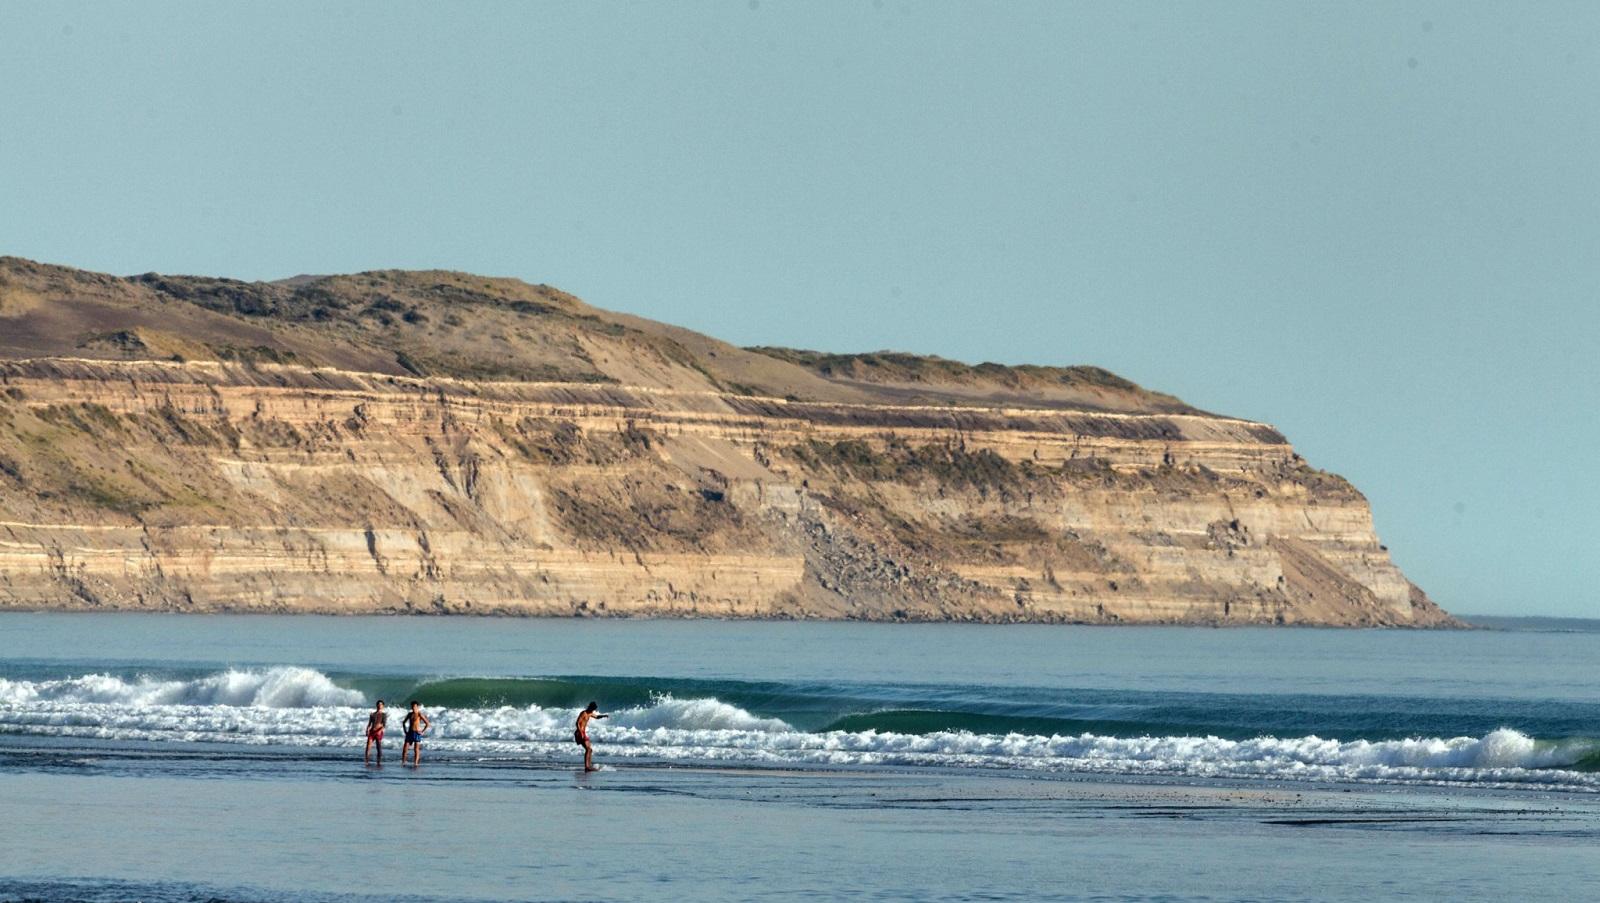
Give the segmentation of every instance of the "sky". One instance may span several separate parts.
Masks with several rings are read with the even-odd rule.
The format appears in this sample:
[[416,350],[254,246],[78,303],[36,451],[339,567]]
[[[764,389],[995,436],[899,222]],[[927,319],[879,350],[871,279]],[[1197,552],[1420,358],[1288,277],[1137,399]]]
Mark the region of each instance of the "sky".
[[258,279],[381,268],[447,268],[552,283],[595,304],[683,325],[735,342],[845,351],[906,350],[977,362],[1099,365],[1210,410],[1274,423],[1313,465],[1346,475],[1370,498],[1379,532],[1406,573],[1452,612],[1600,616],[1600,175],[1600,3],[944,3],[739,1],[682,3],[36,3],[0,1],[0,252],[123,275],[151,271]]

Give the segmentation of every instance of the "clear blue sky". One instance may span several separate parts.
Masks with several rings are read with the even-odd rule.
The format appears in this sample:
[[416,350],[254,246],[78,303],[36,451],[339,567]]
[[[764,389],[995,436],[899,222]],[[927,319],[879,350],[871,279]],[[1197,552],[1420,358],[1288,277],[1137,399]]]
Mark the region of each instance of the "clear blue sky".
[[729,340],[845,351],[896,348],[977,361],[1099,364],[1206,408],[1278,424],[1314,464],[1348,475],[1372,499],[1380,532],[1408,573],[1453,611],[1600,615],[1600,172],[1600,3],[953,3],[733,1],[677,4],[0,3],[0,252],[123,274],[154,270],[258,278],[388,267],[441,267],[552,282],[598,304],[697,328]]

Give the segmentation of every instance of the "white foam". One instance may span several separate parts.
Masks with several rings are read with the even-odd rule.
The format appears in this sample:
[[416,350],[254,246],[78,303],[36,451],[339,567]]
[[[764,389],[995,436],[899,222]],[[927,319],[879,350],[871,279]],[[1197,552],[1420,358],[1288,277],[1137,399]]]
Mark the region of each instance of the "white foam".
[[67,703],[92,703],[140,706],[177,705],[221,706],[259,706],[277,708],[296,708],[363,704],[362,694],[336,686],[328,677],[315,670],[301,667],[277,667],[263,670],[230,670],[194,680],[184,681],[142,677],[129,680],[105,674],[92,674],[68,679],[35,682],[0,680],[0,704],[40,701]]
[[[1589,742],[1542,743],[1508,727],[1477,737],[1339,741],[1315,737],[1232,740],[1206,736],[1115,737],[1097,736],[983,735],[960,731],[916,735],[876,731],[808,733],[713,698],[682,699],[662,695],[645,706],[621,710],[591,729],[605,756],[681,762],[723,762],[771,765],[912,766],[1295,780],[1526,785],[1600,792],[1600,776],[1565,769],[1596,748]],[[258,671],[229,671],[190,681],[88,675],[59,681],[0,681],[0,732],[124,740],[264,744],[304,747],[360,745],[366,716],[364,697],[309,668],[275,668]],[[572,758],[571,730],[577,711],[536,706],[468,709],[426,708],[434,723],[429,746],[450,752],[554,760]]]
[[667,728],[686,730],[723,730],[765,732],[781,732],[794,730],[780,719],[758,717],[738,707],[713,698],[680,700],[668,695],[655,697],[652,706],[625,710],[612,715],[614,725],[644,730]]

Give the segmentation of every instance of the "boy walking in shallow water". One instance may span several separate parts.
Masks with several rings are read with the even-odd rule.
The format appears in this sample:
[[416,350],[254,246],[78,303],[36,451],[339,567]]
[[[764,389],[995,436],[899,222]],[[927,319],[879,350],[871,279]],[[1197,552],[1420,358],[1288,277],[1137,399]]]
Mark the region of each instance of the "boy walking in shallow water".
[[597,713],[598,703],[592,700],[578,716],[575,727],[574,742],[584,748],[584,764],[586,772],[592,772],[597,770],[592,761],[592,747],[587,732],[587,728],[591,719],[604,719],[609,715]]
[[366,730],[366,745],[364,755],[364,761],[369,761],[375,744],[377,748],[377,761],[381,766],[382,760],[382,743],[388,717],[383,700],[376,700],[375,710],[369,714]]
[[403,723],[405,734],[402,750],[402,766],[406,763],[407,748],[412,751],[412,765],[420,765],[420,745],[422,741],[422,735],[431,727],[431,721],[421,712],[419,701],[413,700],[410,703],[410,710],[405,717]]

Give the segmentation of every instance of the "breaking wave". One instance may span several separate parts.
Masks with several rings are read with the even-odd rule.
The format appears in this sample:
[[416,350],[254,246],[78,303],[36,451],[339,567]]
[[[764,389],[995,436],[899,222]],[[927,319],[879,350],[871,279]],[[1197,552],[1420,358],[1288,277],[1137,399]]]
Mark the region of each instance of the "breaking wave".
[[[681,698],[659,693],[611,713],[592,733],[606,757],[677,763],[724,763],[756,766],[925,767],[1284,780],[1520,785],[1600,792],[1600,774],[1594,773],[1600,742],[1585,739],[1539,740],[1507,727],[1472,736],[1368,740],[1261,736],[1243,739],[1196,735],[1111,736],[1094,732],[1062,733],[966,729],[932,730],[925,714],[914,713],[916,731],[881,729],[909,716],[897,712],[878,723],[869,715],[839,717],[820,730],[805,730],[714,697]],[[231,670],[186,680],[97,674],[38,681],[0,679],[0,733],[126,741],[279,745],[296,748],[358,746],[370,697],[310,668],[283,667],[257,670]],[[435,705],[423,694],[434,723],[428,746],[446,754],[565,762],[574,755],[570,736],[577,705]]]
[[339,687],[323,673],[304,667],[279,667],[262,670],[231,670],[193,680],[168,680],[146,677],[127,679],[105,674],[94,674],[59,680],[33,681],[0,679],[0,706],[41,702],[110,704],[134,706],[255,706],[275,708],[364,705],[363,694]]

